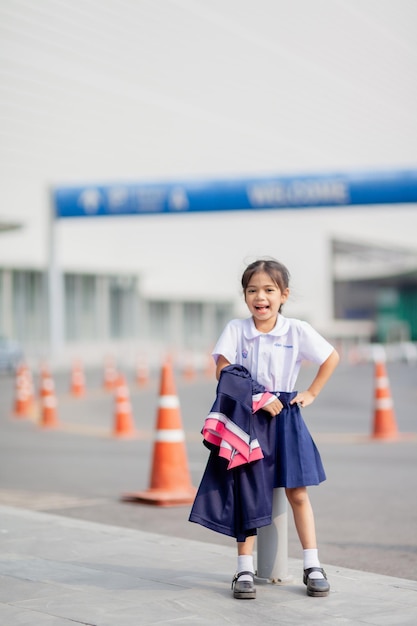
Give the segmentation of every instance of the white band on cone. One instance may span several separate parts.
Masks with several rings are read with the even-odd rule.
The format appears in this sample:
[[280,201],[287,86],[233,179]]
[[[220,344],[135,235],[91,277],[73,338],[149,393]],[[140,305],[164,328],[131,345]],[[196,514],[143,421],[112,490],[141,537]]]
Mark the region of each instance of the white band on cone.
[[126,401],[119,401],[117,404],[117,412],[125,413],[130,412],[131,408],[130,402]]
[[44,407],[48,408],[52,408],[56,406],[57,405],[56,398],[53,396],[45,396],[43,400],[43,403]]
[[164,395],[159,397],[159,399],[158,404],[159,408],[178,408],[179,406],[179,401],[178,396],[174,395]]
[[389,409],[393,408],[393,403],[391,398],[379,398],[378,400],[377,398],[375,405],[377,409]]
[[164,442],[175,443],[184,441],[185,437],[184,436],[184,431],[180,429],[159,429],[156,433],[155,440],[158,442]]

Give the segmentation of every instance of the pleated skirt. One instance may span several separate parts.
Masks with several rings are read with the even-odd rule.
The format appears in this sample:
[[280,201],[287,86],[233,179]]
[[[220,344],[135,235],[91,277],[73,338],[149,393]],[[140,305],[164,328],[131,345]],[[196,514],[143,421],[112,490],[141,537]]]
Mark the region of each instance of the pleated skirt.
[[259,411],[253,415],[255,432],[264,455],[263,459],[231,469],[227,469],[227,461],[219,457],[217,448],[212,449],[190,513],[189,520],[217,532],[234,537],[239,541],[244,541],[247,536],[256,534],[257,528],[271,524],[272,518],[272,499],[273,489],[277,487],[291,488],[317,485],[325,480],[326,476],[319,452],[304,421],[298,406],[288,404],[297,392],[287,393],[280,392],[279,398],[285,407],[278,416],[270,417],[265,411]]

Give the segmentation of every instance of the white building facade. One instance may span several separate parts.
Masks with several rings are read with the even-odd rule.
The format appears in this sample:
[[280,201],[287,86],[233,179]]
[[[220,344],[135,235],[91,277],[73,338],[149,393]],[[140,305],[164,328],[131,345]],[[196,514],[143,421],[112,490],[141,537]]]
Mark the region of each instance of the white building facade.
[[[47,0],[0,1],[1,141],[0,232],[0,333],[18,339],[34,353],[42,354],[50,349],[51,321],[48,290],[51,259],[50,234],[51,189],[61,186],[109,184],[259,176],[329,172],[415,170],[417,166],[417,46],[413,26],[417,17],[416,3],[408,1],[375,3],[370,0],[335,3],[329,0],[317,7],[309,1],[163,0],[158,3],[142,0],[60,3]],[[416,203],[309,209],[277,209],[61,219],[54,226],[55,260],[62,279],[61,347],[99,354],[116,344],[131,349],[209,349],[229,317],[246,314],[239,285],[244,266],[259,256],[272,256],[287,264],[292,276],[292,294],[285,313],[307,319],[331,338],[376,336],[378,321],[374,315],[392,300],[391,330],[387,327],[382,336],[413,337],[413,324],[395,324],[395,300],[400,290],[416,293]],[[376,281],[378,289],[371,300],[369,281]]]

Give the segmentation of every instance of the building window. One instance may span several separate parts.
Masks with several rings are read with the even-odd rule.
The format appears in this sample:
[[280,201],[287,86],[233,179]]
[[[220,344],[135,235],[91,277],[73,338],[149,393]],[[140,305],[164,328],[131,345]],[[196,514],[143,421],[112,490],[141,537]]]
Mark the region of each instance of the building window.
[[137,308],[136,287],[136,281],[134,277],[112,277],[110,280],[110,337],[116,339],[121,339],[135,336]]
[[69,274],[64,276],[65,290],[65,306],[66,336],[69,341],[84,340],[94,340],[96,337],[96,277],[91,275],[79,275]]
[[205,339],[203,329],[203,304],[196,302],[185,302],[183,310],[183,337],[184,345],[189,348],[194,347],[200,347],[203,340],[205,344]]
[[41,272],[20,270],[16,270],[12,272],[12,313],[13,335],[21,341],[28,343],[35,343],[44,340],[46,335],[47,301],[45,297],[45,289],[44,278]]
[[170,342],[171,338],[170,327],[171,329],[170,303],[162,301],[150,301],[148,310],[149,314],[148,325],[150,338],[164,343],[166,342]]
[[216,303],[215,305],[214,320],[215,340],[219,337],[224,328],[228,322],[232,318],[232,314],[233,308],[231,304]]

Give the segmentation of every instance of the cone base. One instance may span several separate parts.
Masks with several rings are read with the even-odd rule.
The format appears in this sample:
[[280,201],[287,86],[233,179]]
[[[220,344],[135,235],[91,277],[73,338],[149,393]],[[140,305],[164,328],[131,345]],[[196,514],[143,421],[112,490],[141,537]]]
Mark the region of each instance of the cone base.
[[122,430],[118,431],[114,431],[111,435],[115,438],[122,439],[131,439],[138,438],[139,436],[139,432],[135,430]]
[[372,437],[378,439],[398,439],[399,433],[394,416],[391,414],[387,414],[379,413],[374,416],[374,422],[373,426]]
[[51,429],[58,428],[60,425],[58,421],[54,421],[52,422],[46,421],[48,422],[42,422],[40,423],[40,427],[46,429]]
[[381,440],[385,440],[396,441],[400,440],[400,437],[398,432],[395,432],[391,433],[374,433],[371,438],[374,439]]
[[169,507],[170,506],[176,506],[190,504],[194,501],[197,490],[193,487],[188,490],[173,492],[155,489],[150,489],[140,492],[124,494],[121,499],[125,502],[140,503]]
[[409,442],[413,443],[417,442],[417,433],[411,432],[406,433],[397,433],[390,435],[372,435],[369,437],[369,441],[378,441],[382,443],[387,442],[387,443],[394,442]]
[[113,432],[113,436],[117,438],[135,438],[138,434],[131,414],[116,414]]
[[30,417],[31,411],[24,411],[18,410],[20,411],[15,411],[13,412],[13,416],[19,419],[22,419]]
[[35,405],[34,405],[33,401],[27,401],[23,402],[19,402],[15,404],[13,411],[13,416],[20,418],[30,417],[33,413],[35,409]]

